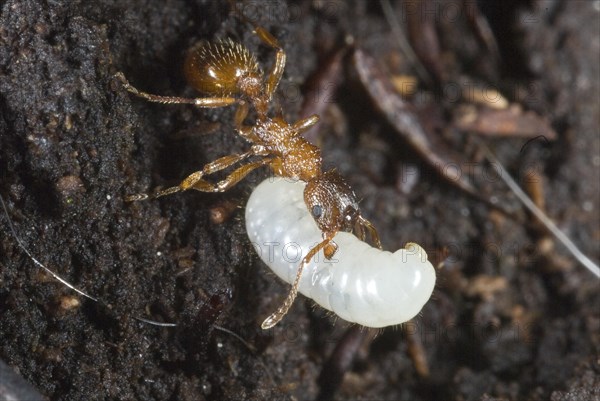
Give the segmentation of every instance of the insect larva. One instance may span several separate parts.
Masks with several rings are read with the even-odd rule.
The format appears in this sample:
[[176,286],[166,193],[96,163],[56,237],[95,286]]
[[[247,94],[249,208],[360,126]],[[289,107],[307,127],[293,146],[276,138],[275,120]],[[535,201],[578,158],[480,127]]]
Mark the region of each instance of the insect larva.
[[[375,328],[399,324],[407,321],[417,315],[432,294],[436,279],[435,271],[424,250],[418,244],[408,243],[406,247],[393,253],[374,248],[348,232],[338,232],[333,239],[339,248],[331,260],[325,258],[322,250],[307,263],[299,284],[299,292],[310,298],[323,307],[333,312],[344,320]],[[269,178],[261,183],[252,193],[247,204],[245,213],[248,236],[262,259],[279,277],[288,283],[293,283],[300,262],[310,249],[322,241],[322,234],[306,206],[303,195],[306,182],[295,182],[281,178]]]

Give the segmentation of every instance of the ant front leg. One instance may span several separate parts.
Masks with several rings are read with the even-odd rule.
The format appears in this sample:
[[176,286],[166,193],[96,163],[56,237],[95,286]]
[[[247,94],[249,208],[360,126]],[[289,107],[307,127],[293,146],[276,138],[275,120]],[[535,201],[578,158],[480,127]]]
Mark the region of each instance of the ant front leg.
[[[329,240],[329,241],[324,247],[323,252],[324,250],[324,255],[327,260],[331,260],[337,251],[338,250],[338,246],[333,240]],[[332,238],[336,235],[334,234],[330,234],[329,237]],[[326,234],[322,237],[326,238]]]
[[261,325],[261,329],[269,329],[273,327],[282,320],[282,319],[288,312],[297,296],[299,286],[302,273],[304,268],[317,253],[322,249],[327,248],[332,241],[333,234],[329,234],[325,239],[316,246],[310,250],[308,254],[302,259],[297,271],[296,276],[289,293],[284,302],[275,312],[265,319]]
[[148,101],[165,104],[189,104],[204,108],[218,108],[231,105],[239,101],[235,98],[231,97],[219,97],[197,98],[189,98],[166,96],[156,95],[141,91],[130,84],[122,72],[119,72],[114,75],[122,84],[127,91]]
[[[202,178],[202,177],[227,168],[251,156],[256,155],[256,150],[253,148],[247,152],[240,154],[225,156],[205,165],[202,170],[192,173],[187,177],[177,186],[172,187],[150,194],[138,194],[127,196],[125,201],[135,201],[144,200],[150,198],[156,198],[187,190],[193,188],[201,191],[210,192],[219,192],[214,190],[208,190],[215,186]],[[252,164],[241,167],[230,175],[228,179],[241,169]],[[234,182],[239,182],[241,178]],[[247,175],[249,171],[243,175]]]

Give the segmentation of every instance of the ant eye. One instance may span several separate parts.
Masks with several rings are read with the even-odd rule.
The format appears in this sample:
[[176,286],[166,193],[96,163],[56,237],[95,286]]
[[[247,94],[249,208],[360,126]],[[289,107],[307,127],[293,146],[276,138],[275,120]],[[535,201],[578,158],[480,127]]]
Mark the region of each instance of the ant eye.
[[322,214],[322,208],[320,205],[316,205],[312,207],[312,211],[311,212],[313,217],[316,219],[320,218]]

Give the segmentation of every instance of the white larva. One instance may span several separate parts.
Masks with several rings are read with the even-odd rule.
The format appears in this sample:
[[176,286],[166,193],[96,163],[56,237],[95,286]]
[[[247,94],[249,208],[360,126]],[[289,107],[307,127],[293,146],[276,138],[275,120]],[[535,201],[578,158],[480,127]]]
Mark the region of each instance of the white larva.
[[[339,232],[334,239],[339,248],[331,260],[326,260],[322,250],[306,265],[299,286],[299,292],[345,320],[369,327],[379,328],[406,322],[418,314],[431,295],[436,281],[435,271],[425,252],[419,245],[412,243],[393,253],[374,248],[349,233]],[[321,233],[304,203],[303,194],[305,182],[294,182],[281,178],[269,178],[261,183],[252,193],[247,204],[245,213],[248,236],[262,259],[280,278],[290,284],[294,281],[299,264],[308,251],[322,240]]]

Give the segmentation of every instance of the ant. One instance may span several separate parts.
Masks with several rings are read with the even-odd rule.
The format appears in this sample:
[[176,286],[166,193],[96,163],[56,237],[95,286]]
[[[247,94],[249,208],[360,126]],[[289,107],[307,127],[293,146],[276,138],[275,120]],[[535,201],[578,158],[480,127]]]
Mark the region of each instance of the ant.
[[[254,55],[243,45],[229,39],[212,42],[201,41],[189,50],[184,61],[184,73],[188,84],[209,97],[187,98],[154,95],[139,90],[132,86],[121,72],[115,75],[129,92],[146,100],[166,104],[189,104],[204,108],[218,108],[237,104],[234,120],[235,129],[239,135],[251,144],[250,150],[242,153],[225,156],[205,165],[202,169],[191,174],[178,185],[150,194],[138,194],[126,197],[126,201],[135,201],[151,198],[156,198],[191,189],[206,192],[223,192],[235,185],[255,169],[268,165],[275,175],[305,182],[304,201],[322,234],[322,241],[312,248],[302,260],[289,293],[282,305],[262,323],[261,327],[266,330],[277,324],[289,310],[297,295],[299,282],[305,265],[322,249],[327,259],[331,259],[338,248],[333,239],[338,231],[355,231],[361,240],[365,240],[366,230],[377,247],[381,248],[379,237],[372,223],[361,215],[357,197],[347,182],[336,170],[322,171],[321,150],[306,140],[301,134],[317,123],[320,117],[314,115],[291,124],[280,115],[271,118],[267,113],[274,93],[282,77],[286,61],[286,54],[276,38],[263,28],[242,16],[245,21],[253,26],[253,31],[262,43],[276,51],[275,63],[265,77]],[[215,184],[207,181],[204,177],[250,159],[256,159],[239,166],[224,179]],[[256,120],[253,125],[244,125],[251,106],[256,110]]]

